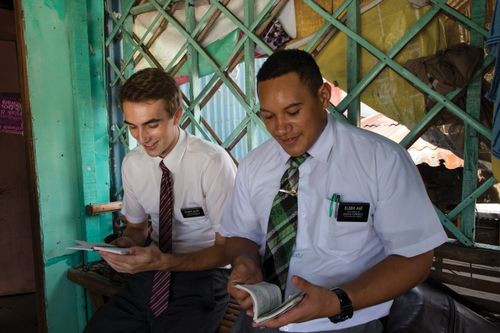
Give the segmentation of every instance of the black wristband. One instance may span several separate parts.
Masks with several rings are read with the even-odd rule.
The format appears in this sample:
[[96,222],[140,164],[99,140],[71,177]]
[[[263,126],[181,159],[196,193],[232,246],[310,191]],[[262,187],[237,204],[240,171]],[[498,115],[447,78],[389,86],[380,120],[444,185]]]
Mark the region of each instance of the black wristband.
[[346,320],[352,318],[353,314],[353,310],[352,303],[347,294],[341,289],[337,287],[333,288],[329,290],[333,292],[337,295],[340,303],[341,312],[338,314],[328,318],[333,323],[338,323]]

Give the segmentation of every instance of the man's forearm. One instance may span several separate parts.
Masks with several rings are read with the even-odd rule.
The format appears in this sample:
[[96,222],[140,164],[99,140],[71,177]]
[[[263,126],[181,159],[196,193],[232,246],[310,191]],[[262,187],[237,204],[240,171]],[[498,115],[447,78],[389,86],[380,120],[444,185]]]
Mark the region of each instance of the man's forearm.
[[394,255],[390,256],[370,269],[354,280],[341,286],[349,296],[353,304],[354,309],[359,309],[378,304],[396,297],[423,281],[429,273],[433,257],[433,250],[411,258]]
[[224,253],[224,246],[215,244],[211,247],[190,253],[174,254],[166,256],[165,266],[165,270],[170,271],[193,271],[206,270],[225,266],[229,263],[226,259]]
[[260,257],[259,250],[257,244],[252,241],[245,238],[235,237],[230,237],[226,239],[225,250],[225,255],[228,261],[234,266],[238,258],[244,257],[249,259],[253,261],[260,267]]
[[216,232],[215,236],[214,245],[210,247],[192,253],[172,254],[167,254],[162,258],[163,263],[162,265],[164,270],[171,271],[194,271],[211,269],[225,266],[230,263],[225,256],[224,248],[226,239]]

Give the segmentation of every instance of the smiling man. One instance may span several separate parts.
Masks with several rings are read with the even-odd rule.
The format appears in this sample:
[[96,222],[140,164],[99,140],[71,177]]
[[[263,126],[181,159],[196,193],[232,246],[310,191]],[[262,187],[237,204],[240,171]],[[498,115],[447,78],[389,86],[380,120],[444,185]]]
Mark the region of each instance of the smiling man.
[[[266,60],[257,75],[257,88],[260,104],[260,116],[272,138],[253,151],[240,163],[233,192],[227,203],[220,232],[226,239],[226,255],[234,267],[227,286],[230,293],[246,311],[241,313],[232,332],[278,332],[278,328],[291,332],[377,333],[383,331],[383,319],[388,313],[393,299],[424,280],[430,269],[433,258],[433,249],[447,239],[414,164],[404,148],[383,137],[336,120],[326,112],[330,97],[330,86],[324,83],[318,66],[307,52],[296,50],[277,51]],[[306,294],[301,302],[286,313],[255,328],[250,316],[252,301],[247,293],[233,286],[237,283],[253,284],[263,280],[277,284],[285,298],[299,290]]]
[[[178,127],[182,112],[180,91],[174,79],[162,70],[150,68],[137,72],[122,87],[120,97],[125,123],[129,126],[130,134],[141,144],[125,157],[122,166],[122,179],[124,192],[122,212],[127,222],[123,235],[115,241],[118,246],[130,248],[127,256],[101,252],[102,256],[116,271],[132,273],[119,292],[90,319],[85,332],[125,332],[216,332],[228,301],[226,286],[228,274],[223,250],[225,239],[218,233],[224,204],[233,185],[236,168],[228,154],[218,146],[193,136]],[[153,242],[145,247],[148,238]]]

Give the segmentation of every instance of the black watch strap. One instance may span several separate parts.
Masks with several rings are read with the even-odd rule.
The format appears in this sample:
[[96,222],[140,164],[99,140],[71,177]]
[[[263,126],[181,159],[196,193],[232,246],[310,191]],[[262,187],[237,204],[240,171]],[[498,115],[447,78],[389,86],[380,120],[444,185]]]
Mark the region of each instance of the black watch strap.
[[337,287],[335,287],[330,289],[330,291],[334,292],[337,296],[340,302],[340,304],[341,312],[335,316],[329,317],[329,320],[334,323],[338,323],[346,320],[352,318],[353,314],[353,310],[352,303],[347,294],[341,289]]

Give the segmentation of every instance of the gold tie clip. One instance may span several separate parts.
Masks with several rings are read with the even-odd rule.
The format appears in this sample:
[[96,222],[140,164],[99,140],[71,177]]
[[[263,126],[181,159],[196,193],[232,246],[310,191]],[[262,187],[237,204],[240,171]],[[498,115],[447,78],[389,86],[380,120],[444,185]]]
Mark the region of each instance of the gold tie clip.
[[279,189],[279,193],[280,192],[288,194],[292,196],[297,196],[297,189],[295,188],[293,188],[290,190]]

